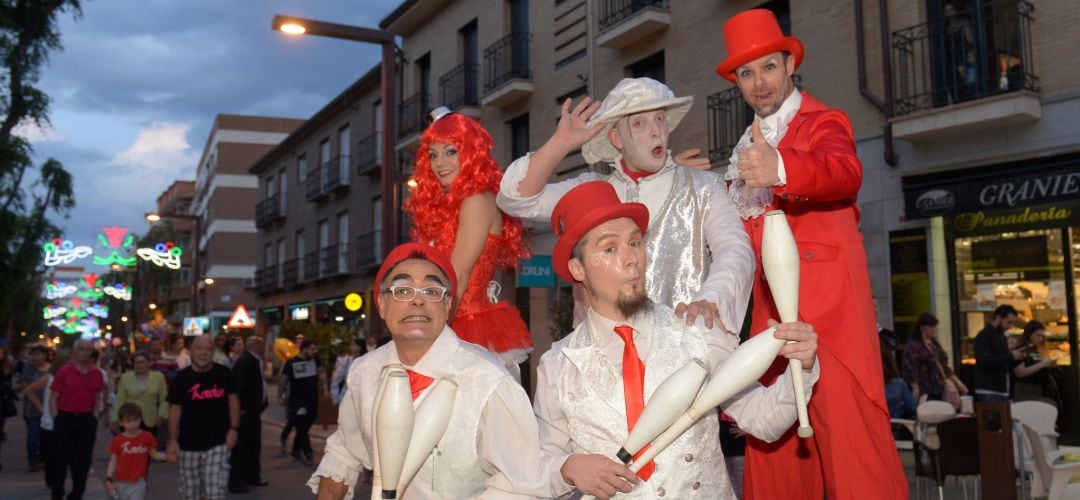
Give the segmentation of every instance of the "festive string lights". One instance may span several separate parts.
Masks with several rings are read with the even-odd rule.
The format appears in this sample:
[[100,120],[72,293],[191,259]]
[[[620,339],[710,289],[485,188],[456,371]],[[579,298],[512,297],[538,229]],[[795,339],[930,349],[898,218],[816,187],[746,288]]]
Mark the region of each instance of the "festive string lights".
[[99,318],[107,318],[109,313],[109,308],[110,307],[95,303],[87,307],[85,311],[89,314]]
[[139,248],[136,252],[139,257],[158,266],[165,267],[172,269],[180,269],[181,265],[180,256],[183,254],[181,248],[170,241],[162,243],[158,243],[154,248]]
[[124,285],[123,283],[115,283],[114,285],[110,285],[103,287],[103,293],[120,300],[128,301],[132,300],[132,288]]
[[73,285],[68,285],[62,282],[55,282],[46,284],[46,298],[52,300],[63,298],[76,293],[79,288]]
[[110,255],[106,257],[94,256],[93,261],[95,265],[108,266],[115,264],[126,267],[134,267],[136,263],[136,259],[134,256],[124,257],[121,252],[130,254],[134,241],[134,236],[128,233],[127,228],[115,227],[103,227],[103,234],[98,235],[100,243],[105,247],[113,249]]
[[44,264],[50,267],[64,264],[68,264],[76,260],[90,256],[94,252],[89,246],[80,246],[76,247],[70,240],[64,240],[58,237],[43,245],[45,257]]
[[50,320],[61,317],[65,313],[69,310],[64,307],[50,304],[43,308],[43,318],[46,320]]

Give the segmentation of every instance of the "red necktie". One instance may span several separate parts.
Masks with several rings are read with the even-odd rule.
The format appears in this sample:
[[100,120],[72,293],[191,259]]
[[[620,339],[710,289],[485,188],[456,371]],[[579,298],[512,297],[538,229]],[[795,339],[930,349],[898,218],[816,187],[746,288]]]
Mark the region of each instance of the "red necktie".
[[409,378],[411,390],[411,394],[413,401],[417,398],[423,390],[430,386],[434,382],[433,378],[425,376],[412,370],[407,370]]
[[[644,407],[644,381],[645,367],[639,356],[633,340],[633,330],[630,326],[622,325],[614,328],[615,332],[621,337],[625,344],[623,355],[623,377],[624,395],[627,417],[628,431],[633,428]],[[651,461],[643,467],[637,473],[640,478],[647,481],[655,469],[655,462]],[[634,456],[635,461],[648,447],[647,445]]]

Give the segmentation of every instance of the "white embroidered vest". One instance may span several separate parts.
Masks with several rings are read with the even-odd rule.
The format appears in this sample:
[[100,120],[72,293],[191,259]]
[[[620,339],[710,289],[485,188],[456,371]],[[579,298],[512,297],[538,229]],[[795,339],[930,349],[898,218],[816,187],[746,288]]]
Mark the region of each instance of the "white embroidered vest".
[[[621,372],[617,373],[594,342],[589,321],[583,321],[571,335],[556,343],[544,356],[542,363],[556,363],[556,369],[551,372],[564,375],[550,382],[555,383],[558,402],[567,418],[574,453],[594,453],[614,457],[628,434]],[[630,495],[619,494],[616,498],[698,498],[705,499],[734,498],[719,443],[719,427],[717,413],[712,410],[655,458],[656,469],[649,481],[638,485]],[[651,336],[651,349],[645,361],[645,384],[646,404],[655,390],[667,377],[694,357],[703,357],[708,355],[702,335],[706,333],[677,319],[671,308],[653,304],[651,312],[645,313],[652,325],[651,331],[642,332]]]
[[658,211],[650,208],[650,220],[646,238],[646,250],[649,257],[646,267],[648,297],[655,303],[673,307],[679,303],[690,303],[706,279],[711,261],[704,230],[705,216],[711,206],[711,197],[715,189],[725,189],[721,176],[713,173],[670,164],[657,174],[643,179],[636,185],[620,171],[614,171],[608,180],[617,186],[623,202],[642,202],[640,194],[643,184],[654,182],[671,182],[671,187]]

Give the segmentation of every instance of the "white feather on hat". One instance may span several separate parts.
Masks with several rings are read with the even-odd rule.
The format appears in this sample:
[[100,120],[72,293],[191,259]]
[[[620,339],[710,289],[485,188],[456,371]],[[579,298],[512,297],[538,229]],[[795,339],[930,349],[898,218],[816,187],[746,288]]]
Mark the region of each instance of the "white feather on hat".
[[587,163],[614,162],[620,154],[607,137],[608,130],[622,117],[634,114],[661,109],[665,110],[669,133],[673,131],[692,106],[694,97],[675,97],[674,93],[664,84],[650,78],[624,78],[608,94],[597,111],[589,121],[587,126],[592,127],[598,124],[604,124],[605,128],[582,147],[583,156]]

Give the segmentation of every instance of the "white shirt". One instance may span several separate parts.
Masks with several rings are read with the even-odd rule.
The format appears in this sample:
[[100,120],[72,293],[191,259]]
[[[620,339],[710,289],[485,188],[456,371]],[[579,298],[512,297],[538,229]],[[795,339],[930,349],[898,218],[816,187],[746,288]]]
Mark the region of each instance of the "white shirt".
[[[699,290],[694,293],[693,301],[709,301],[717,306],[720,320],[729,333],[738,333],[741,329],[751,290],[755,263],[755,257],[741,219],[734,209],[727,191],[721,186],[710,195],[710,206],[701,229],[712,258],[706,277]],[[529,170],[529,155],[515,160],[504,173],[496,201],[501,210],[511,216],[548,224],[555,206],[562,196],[575,187],[589,181],[604,180],[612,184],[621,201],[627,201],[629,190],[638,190],[637,199],[649,209],[651,227],[656,222],[655,218],[665,204],[673,187],[673,169],[690,167],[676,166],[669,155],[665,168],[636,184],[623,173],[618,171],[606,176],[593,172],[587,172],[568,180],[547,184],[537,195],[526,197],[521,195],[517,188]],[[677,241],[671,241],[670,245],[682,245]],[[616,161],[617,166],[622,160],[621,155]],[[678,304],[663,304],[674,308]]]
[[[572,441],[571,419],[589,419],[591,414],[578,408],[564,408],[559,405],[560,398],[551,381],[576,375],[571,364],[561,359],[563,349],[569,350],[590,345],[600,349],[604,361],[618,374],[622,374],[622,356],[625,343],[613,330],[618,324],[628,324],[634,328],[634,344],[642,361],[649,359],[655,342],[663,342],[665,332],[654,327],[654,323],[686,323],[675,318],[670,308],[654,305],[649,313],[640,313],[629,323],[618,323],[590,309],[584,322],[568,337],[553,345],[540,361],[534,407],[540,427],[540,442],[544,454],[549,494],[559,496],[571,491],[572,487],[564,481],[560,469],[570,455],[587,451]],[[797,419],[791,376],[784,374],[773,386],[765,387],[755,382],[721,406],[748,433],[766,441],[774,441],[783,435]],[[706,351],[705,361],[711,374],[738,345],[738,338],[717,329],[705,329],[700,317],[695,325],[687,328],[687,334],[701,335]],[[636,487],[633,495],[649,496],[652,491],[647,488],[666,483],[671,494],[679,494],[670,484],[680,482],[671,478],[683,473],[692,466],[684,464],[680,467],[659,467],[647,485]],[[715,435],[720,424],[711,412],[693,426],[709,426],[709,435]],[[816,362],[812,371],[802,378],[808,398],[820,372]],[[721,483],[726,483],[726,471],[717,470],[705,472],[722,476]],[[718,498],[731,497],[730,492],[712,492]],[[658,455],[657,460],[674,451],[671,447]],[[616,451],[621,443],[608,443]],[[702,444],[699,451],[710,447]],[[591,340],[582,342],[586,334]],[[646,362],[646,375],[650,369]]]
[[[471,353],[482,353],[483,362],[488,362],[503,375],[486,401],[480,402],[463,401],[461,388],[455,400],[455,414],[460,404],[481,404],[476,446],[480,467],[485,474],[482,499],[529,498],[542,495],[546,487],[541,469],[537,425],[527,395],[495,358],[481,348],[460,340],[449,327],[445,327],[428,351],[410,370],[434,378],[454,376],[452,360],[459,362]],[[319,477],[327,477],[350,485],[346,499],[351,497],[361,468],[372,470],[372,450],[364,443],[371,442],[372,418],[370,414],[359,414],[362,386],[370,388],[379,385],[379,380],[360,380],[358,375],[373,362],[382,367],[402,363],[392,342],[352,362],[346,392],[340,409],[338,430],[328,438],[324,457],[308,484],[317,493]],[[444,498],[446,494],[441,485],[419,480],[420,472],[405,493],[405,498]],[[414,400],[414,406],[419,405],[432,388],[428,387]],[[441,454],[453,456],[455,450],[443,448],[445,442],[440,443]]]

